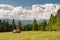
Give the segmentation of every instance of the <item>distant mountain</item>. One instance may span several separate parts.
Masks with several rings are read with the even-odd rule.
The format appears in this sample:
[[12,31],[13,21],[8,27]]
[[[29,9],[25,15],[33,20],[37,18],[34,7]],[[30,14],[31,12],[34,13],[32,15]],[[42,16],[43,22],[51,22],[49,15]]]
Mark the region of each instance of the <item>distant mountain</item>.
[[[22,24],[32,24],[33,22],[33,20],[20,20]],[[13,19],[3,19],[1,20],[9,21],[10,25],[11,24]],[[39,19],[41,20],[37,20],[37,23],[44,21],[44,19]],[[17,24],[19,20],[18,19],[14,19],[16,24]],[[45,18],[46,22],[50,21],[47,19],[46,19]]]

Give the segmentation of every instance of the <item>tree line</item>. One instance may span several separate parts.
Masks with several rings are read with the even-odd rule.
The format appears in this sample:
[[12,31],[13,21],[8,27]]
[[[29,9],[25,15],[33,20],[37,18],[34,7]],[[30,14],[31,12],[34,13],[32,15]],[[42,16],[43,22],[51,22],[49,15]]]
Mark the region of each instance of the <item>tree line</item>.
[[37,23],[37,19],[36,21],[35,17],[32,24],[27,24],[23,25],[20,20],[19,20],[17,24],[15,24],[15,20],[13,19],[11,24],[8,23],[10,22],[3,20],[0,19],[0,32],[6,32],[13,31],[15,29],[20,29],[22,31],[59,31],[60,29],[60,8],[57,12],[57,14],[55,16],[51,14],[48,24],[45,19],[43,22]]
[[0,18],[0,32],[6,32],[13,31],[15,29],[20,29],[22,31],[38,31],[39,30],[46,31],[47,24],[45,20],[43,22],[38,24],[36,19],[34,19],[32,24],[27,24],[23,25],[20,20],[19,20],[17,24],[16,25],[14,20],[15,19],[13,19],[11,24],[8,23],[10,22],[3,20],[3,22]]

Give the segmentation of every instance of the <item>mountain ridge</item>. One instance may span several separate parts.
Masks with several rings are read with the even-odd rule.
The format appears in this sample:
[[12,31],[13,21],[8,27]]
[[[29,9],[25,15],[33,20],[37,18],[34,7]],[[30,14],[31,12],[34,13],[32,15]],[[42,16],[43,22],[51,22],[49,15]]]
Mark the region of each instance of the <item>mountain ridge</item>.
[[[32,24],[33,22],[33,20],[20,20],[22,24]],[[46,22],[50,21],[48,19],[40,19],[36,21],[38,22],[36,23],[44,22],[42,21],[46,20]],[[0,19],[3,20],[7,21],[11,24],[13,19]],[[16,24],[17,24],[19,20],[18,19],[14,19]]]

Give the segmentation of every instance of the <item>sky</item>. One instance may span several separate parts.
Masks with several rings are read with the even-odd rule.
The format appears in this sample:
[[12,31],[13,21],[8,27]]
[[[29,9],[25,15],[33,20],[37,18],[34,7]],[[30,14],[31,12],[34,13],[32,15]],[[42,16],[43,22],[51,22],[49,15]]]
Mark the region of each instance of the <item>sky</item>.
[[42,19],[49,19],[51,14],[53,14],[55,16],[57,12],[58,9],[60,9],[60,0],[0,0],[0,19],[6,19],[6,18],[10,19],[14,19],[27,20],[33,20],[35,17],[37,20]]
[[60,0],[0,0],[0,4],[8,4],[16,6],[31,6],[35,4],[42,4],[51,3],[56,4],[60,4]]

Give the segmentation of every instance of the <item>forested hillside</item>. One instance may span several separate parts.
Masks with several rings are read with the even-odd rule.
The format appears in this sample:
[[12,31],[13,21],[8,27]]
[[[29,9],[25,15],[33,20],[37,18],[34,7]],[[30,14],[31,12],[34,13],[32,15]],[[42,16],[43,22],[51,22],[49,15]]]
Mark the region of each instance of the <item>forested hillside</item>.
[[55,16],[51,14],[50,21],[49,19],[48,26],[48,30],[53,31],[60,31],[60,8],[57,12],[57,14]]

